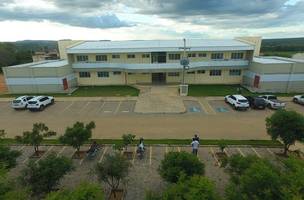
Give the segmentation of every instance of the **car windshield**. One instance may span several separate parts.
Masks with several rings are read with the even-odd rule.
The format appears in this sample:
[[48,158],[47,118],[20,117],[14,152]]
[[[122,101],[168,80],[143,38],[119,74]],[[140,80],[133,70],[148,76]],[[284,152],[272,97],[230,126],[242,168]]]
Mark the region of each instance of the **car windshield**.
[[269,96],[268,99],[273,100],[277,100],[277,97],[275,96]]
[[13,100],[13,103],[20,103],[22,101],[20,100]]
[[260,98],[256,98],[256,102],[259,103],[264,103],[265,102],[264,99]]
[[248,101],[244,99],[240,100],[237,100],[241,103],[247,103]]
[[36,104],[38,102],[36,101],[30,101],[27,103],[32,104]]

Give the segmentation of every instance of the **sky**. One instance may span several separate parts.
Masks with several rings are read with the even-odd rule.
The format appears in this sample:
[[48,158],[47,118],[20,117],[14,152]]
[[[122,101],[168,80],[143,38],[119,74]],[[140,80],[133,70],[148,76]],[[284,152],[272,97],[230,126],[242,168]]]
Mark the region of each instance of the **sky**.
[[68,39],[91,40],[126,40],[171,39],[191,38],[214,39],[232,38],[239,36],[260,36],[267,38],[304,37],[304,0],[0,0],[0,41],[35,40],[53,40]]

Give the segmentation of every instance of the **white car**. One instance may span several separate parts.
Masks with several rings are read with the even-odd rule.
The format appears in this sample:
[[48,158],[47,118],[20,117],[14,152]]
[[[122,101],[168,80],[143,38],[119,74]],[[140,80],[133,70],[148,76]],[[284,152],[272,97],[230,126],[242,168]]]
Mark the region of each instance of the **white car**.
[[49,105],[53,104],[54,102],[54,97],[48,96],[38,96],[34,98],[29,101],[28,104],[27,108],[32,111],[35,110],[40,110],[40,111],[42,110]]
[[304,95],[297,95],[293,97],[293,102],[304,105]]
[[26,109],[28,104],[28,101],[34,98],[34,96],[21,96],[16,98],[12,101],[11,106],[11,107],[17,110],[18,109]]
[[231,104],[234,108],[235,109],[248,109],[249,107],[249,103],[248,101],[244,96],[240,95],[229,95],[225,97],[225,102]]
[[272,95],[261,95],[263,96],[258,96],[264,99],[266,103],[266,105],[268,108],[277,109],[281,109],[285,107],[286,105],[285,103],[278,100],[276,96]]

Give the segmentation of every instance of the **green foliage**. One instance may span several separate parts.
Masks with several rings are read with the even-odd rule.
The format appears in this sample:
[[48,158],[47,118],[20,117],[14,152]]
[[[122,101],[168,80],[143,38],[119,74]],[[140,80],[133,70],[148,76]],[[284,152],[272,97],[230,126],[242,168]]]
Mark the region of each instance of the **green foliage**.
[[160,194],[155,192],[149,191],[147,191],[145,195],[145,200],[162,200],[162,198]]
[[28,166],[22,171],[21,180],[24,184],[28,185],[34,194],[43,194],[51,191],[57,186],[59,182],[62,177],[73,169],[72,161],[65,157],[57,157],[57,154],[52,153],[45,158],[41,160],[37,163],[33,161],[29,162]]
[[279,140],[283,141],[284,147],[284,154],[287,155],[287,152],[290,146],[294,144],[296,140],[300,141],[304,139],[304,116],[301,114],[294,111],[279,110],[274,113],[271,117],[266,118],[266,126],[267,132],[271,137],[274,140],[281,139]]
[[222,152],[224,152],[224,150],[227,146],[227,142],[226,141],[222,139],[223,140],[220,140],[218,144],[221,151]]
[[81,122],[77,122],[72,126],[74,127],[67,127],[67,128],[64,135],[59,138],[59,139],[61,143],[70,145],[73,147],[79,152],[81,146],[86,142],[92,137],[92,129],[96,128],[95,127],[95,124],[92,120],[91,122],[85,125],[85,124]]
[[0,139],[3,139],[5,136],[6,135],[5,130],[0,130]]
[[264,39],[262,40],[261,51],[263,52],[268,51],[266,52],[277,51],[284,51],[282,52],[291,51],[295,52],[300,51],[304,52],[304,39],[303,37],[301,38],[290,38],[272,39]]
[[134,140],[136,136],[132,134],[123,134],[122,138],[123,142],[123,144],[126,151],[128,146],[129,145],[130,143],[131,145]]
[[187,176],[200,175],[204,174],[204,169],[205,167],[203,163],[199,161],[199,160],[195,155],[185,152],[170,152],[165,155],[165,157],[161,162],[160,169],[159,167],[159,172],[163,179],[169,182],[171,182],[175,183],[178,181],[182,174],[186,175]]
[[0,146],[0,163],[4,164],[6,168],[10,169],[16,166],[16,160],[21,154],[21,152],[14,150],[10,150],[10,148],[5,146]]
[[33,126],[32,131],[27,131],[23,132],[23,136],[17,136],[16,139],[17,141],[25,144],[29,144],[33,146],[34,146],[34,151],[37,152],[38,150],[39,145],[40,145],[44,138],[50,137],[56,135],[56,132],[52,131],[50,131],[48,127],[43,123],[34,123]]
[[175,200],[179,199],[190,200],[215,200],[219,199],[219,198],[215,191],[215,184],[208,179],[208,178],[196,175],[188,179],[183,180],[179,180],[176,184],[173,184],[167,188],[165,192],[163,194],[162,200]]
[[273,164],[266,160],[255,157],[248,158],[239,156],[232,156],[229,160],[229,166],[232,177],[226,189],[226,200],[252,200],[250,199],[258,200],[272,199],[281,200],[295,200],[304,198],[304,161],[293,158],[289,158],[284,161],[285,166],[278,166]]
[[72,190],[62,190],[54,192],[52,192],[44,199],[47,200],[103,200],[104,198],[104,194],[102,190],[98,185],[90,183],[82,183],[74,189]]
[[121,182],[125,180],[128,174],[130,165],[129,161],[123,156],[118,153],[116,153],[112,155],[109,154],[105,156],[104,160],[100,163],[98,163],[95,169],[95,171],[98,177],[98,180],[107,184],[114,190],[118,188]]

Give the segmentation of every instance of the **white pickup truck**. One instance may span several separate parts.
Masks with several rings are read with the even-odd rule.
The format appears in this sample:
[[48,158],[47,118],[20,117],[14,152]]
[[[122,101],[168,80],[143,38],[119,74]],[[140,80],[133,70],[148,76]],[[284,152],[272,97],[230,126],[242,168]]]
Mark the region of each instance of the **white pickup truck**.
[[261,95],[263,96],[258,96],[264,99],[266,103],[266,105],[268,108],[277,109],[285,108],[286,104],[285,103],[278,100],[276,96],[272,95]]

